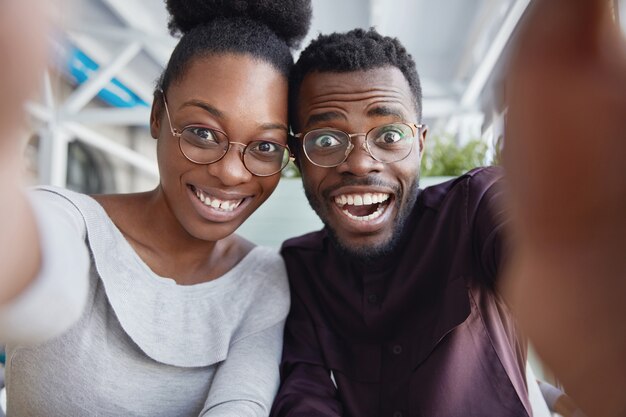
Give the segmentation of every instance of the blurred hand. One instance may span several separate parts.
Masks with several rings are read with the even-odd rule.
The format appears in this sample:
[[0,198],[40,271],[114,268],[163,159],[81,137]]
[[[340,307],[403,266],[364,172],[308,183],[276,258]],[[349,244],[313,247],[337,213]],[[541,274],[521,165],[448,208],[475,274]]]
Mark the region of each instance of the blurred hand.
[[512,234],[515,245],[507,283],[513,309],[541,357],[563,383],[566,390],[590,417],[626,416],[626,43],[611,13],[610,0],[535,0],[531,5],[516,40],[511,58],[506,87],[508,109],[504,156],[510,188],[510,201],[513,215]]
[[24,122],[24,101],[37,90],[46,59],[45,51],[47,24],[47,8],[50,2],[40,0],[6,0],[0,2],[0,55],[2,62],[0,69],[0,192],[2,198],[0,206],[0,305],[9,302],[22,292],[36,275],[41,261],[36,224],[33,215],[20,187],[22,174],[22,158],[18,132]]
[[22,125],[24,118],[23,108],[25,100],[35,92],[40,81],[46,58],[45,52],[47,25],[46,7],[50,6],[41,0],[5,0],[0,3],[0,55],[3,59],[0,68],[0,89],[2,93],[0,97],[0,146],[3,141],[12,140],[11,136],[16,128]]

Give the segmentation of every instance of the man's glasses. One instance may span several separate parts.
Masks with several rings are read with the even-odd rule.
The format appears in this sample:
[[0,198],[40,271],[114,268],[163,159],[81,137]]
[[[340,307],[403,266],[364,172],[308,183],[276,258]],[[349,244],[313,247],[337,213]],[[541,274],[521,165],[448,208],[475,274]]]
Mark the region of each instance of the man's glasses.
[[303,150],[308,160],[315,165],[328,168],[337,166],[346,161],[350,153],[355,148],[352,137],[361,136],[366,136],[362,146],[371,157],[380,162],[387,163],[398,162],[408,157],[412,150],[414,140],[425,125],[421,124],[393,123],[376,127],[365,133],[357,133],[349,134],[341,130],[329,128],[315,129],[305,133],[300,133],[293,136],[302,139]]
[[271,176],[283,170],[292,158],[288,147],[272,141],[264,140],[256,140],[247,144],[231,141],[225,133],[217,129],[201,125],[189,125],[179,131],[173,128],[165,94],[160,90],[162,94],[171,134],[179,139],[179,148],[184,156],[193,163],[205,165],[217,162],[225,156],[232,145],[242,145],[241,159],[246,169],[254,175],[262,177]]

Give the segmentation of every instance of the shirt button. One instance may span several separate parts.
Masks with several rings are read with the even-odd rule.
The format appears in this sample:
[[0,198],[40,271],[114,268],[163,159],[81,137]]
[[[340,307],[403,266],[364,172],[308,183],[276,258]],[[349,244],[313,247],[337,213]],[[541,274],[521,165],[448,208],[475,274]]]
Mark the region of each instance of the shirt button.
[[397,355],[401,354],[403,350],[401,345],[394,345],[392,349],[392,352],[396,355]]
[[376,304],[378,301],[378,296],[375,294],[372,294],[368,295],[367,299],[370,304]]
[[397,411],[393,413],[393,417],[403,417],[403,413],[399,411]]

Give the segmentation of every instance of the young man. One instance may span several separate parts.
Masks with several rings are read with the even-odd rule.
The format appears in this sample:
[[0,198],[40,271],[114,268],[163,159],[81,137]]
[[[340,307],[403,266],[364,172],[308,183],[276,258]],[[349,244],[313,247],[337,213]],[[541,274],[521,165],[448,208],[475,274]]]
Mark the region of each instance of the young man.
[[499,198],[500,171],[493,168],[474,170],[452,181],[422,190],[418,190],[420,165],[428,128],[421,123],[421,88],[414,61],[397,40],[359,29],[346,33],[319,37],[302,53],[292,78],[292,120],[306,195],[325,225],[325,229],[285,242],[282,251],[291,280],[292,308],[286,327],[282,367],[283,383],[274,405],[272,416],[314,416],[393,417],[413,416],[514,417],[531,415],[525,380],[526,349],[496,288],[498,272],[503,261],[502,220],[494,202]]

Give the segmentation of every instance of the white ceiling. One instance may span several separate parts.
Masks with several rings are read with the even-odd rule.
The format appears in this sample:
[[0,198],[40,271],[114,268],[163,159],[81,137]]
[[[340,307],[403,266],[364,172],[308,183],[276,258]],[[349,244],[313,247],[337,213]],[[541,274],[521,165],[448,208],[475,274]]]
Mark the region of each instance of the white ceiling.
[[[374,26],[383,34],[398,37],[414,57],[423,83],[425,116],[430,123],[449,119],[452,115],[480,110],[483,87],[493,70],[502,47],[492,53],[496,57],[482,67],[498,35],[506,41],[529,0],[313,0],[313,20],[311,30],[303,45],[319,33],[348,30],[353,28]],[[167,15],[163,2],[159,0],[75,0],[69,20],[65,23],[67,39],[104,67],[125,52],[126,57],[113,74],[145,101],[149,103],[154,83],[177,40],[170,37],[166,27]],[[146,123],[136,112],[136,124]],[[126,117],[126,121],[133,121],[133,117]]]
[[[62,31],[53,41],[62,71],[67,71],[69,47],[76,47],[99,65],[84,83],[74,86],[65,98],[56,93],[50,76],[45,76],[43,102],[28,104],[29,112],[47,126],[42,136],[47,160],[43,165],[43,182],[64,186],[68,143],[76,138],[138,168],[154,177],[157,173],[155,162],[119,139],[120,131],[112,131],[110,127],[148,126],[150,108],[146,105],[128,108],[112,107],[95,98],[103,88],[110,88],[112,78],[120,82],[146,103],[151,103],[154,84],[177,41],[167,31],[167,14],[162,0],[63,0],[66,6],[62,13]],[[383,34],[398,37],[414,57],[422,80],[424,120],[431,126],[431,132],[443,131],[455,134],[459,142],[480,136],[490,118],[490,107],[494,101],[490,83],[498,79],[497,70],[502,52],[529,0],[313,0],[313,19],[311,29],[303,45],[318,34],[374,26]]]

